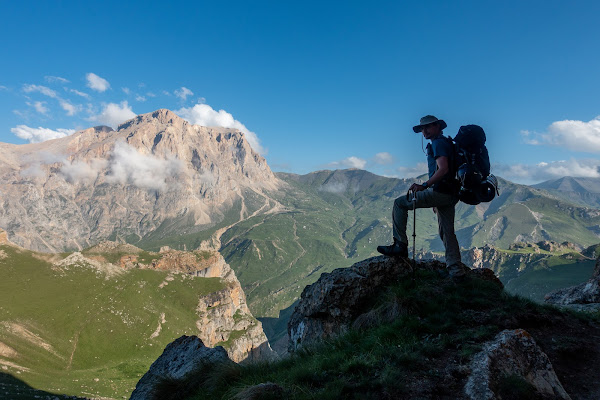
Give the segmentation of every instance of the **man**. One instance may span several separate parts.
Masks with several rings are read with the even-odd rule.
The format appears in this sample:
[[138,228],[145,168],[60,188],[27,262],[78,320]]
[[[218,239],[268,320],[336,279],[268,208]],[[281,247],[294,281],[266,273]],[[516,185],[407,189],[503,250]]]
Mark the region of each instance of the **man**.
[[[450,276],[454,278],[462,278],[465,272],[461,259],[459,246],[454,230],[455,206],[458,201],[457,190],[457,183],[450,171],[454,155],[453,150],[453,145],[449,138],[443,137],[443,131],[448,125],[430,114],[420,119],[420,124],[413,127],[415,133],[422,132],[424,138],[431,141],[427,146],[427,158],[429,174],[429,179],[422,184],[414,183],[409,189],[416,198],[416,208],[432,208],[438,218],[438,231],[444,245],[447,269]],[[395,256],[408,257],[408,240],[406,232],[408,215],[408,211],[413,209],[414,205],[412,198],[401,196],[395,200],[392,216],[393,220],[393,244],[388,246],[377,246],[377,252],[389,256]]]

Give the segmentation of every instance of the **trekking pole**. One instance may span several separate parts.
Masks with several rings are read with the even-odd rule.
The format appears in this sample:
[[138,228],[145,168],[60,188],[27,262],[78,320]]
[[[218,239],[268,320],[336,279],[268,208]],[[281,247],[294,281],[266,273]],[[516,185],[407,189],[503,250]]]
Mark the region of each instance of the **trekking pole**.
[[413,206],[413,270],[412,272],[413,276],[413,280],[415,279],[416,263],[416,202],[417,200],[416,191],[413,191],[413,196],[412,200]]

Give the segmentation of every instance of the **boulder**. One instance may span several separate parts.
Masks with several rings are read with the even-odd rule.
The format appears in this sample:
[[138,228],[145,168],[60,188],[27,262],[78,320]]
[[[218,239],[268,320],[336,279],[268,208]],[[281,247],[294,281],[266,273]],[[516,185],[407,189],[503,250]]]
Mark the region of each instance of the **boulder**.
[[552,292],[545,296],[545,302],[560,306],[565,306],[583,311],[588,310],[596,310],[600,309],[600,256],[596,262],[595,269],[591,277],[587,282],[574,286]]
[[209,364],[230,363],[234,363],[228,357],[224,348],[220,346],[213,348],[206,347],[198,337],[184,335],[167,345],[163,353],[151,366],[148,372],[141,378],[131,396],[129,400],[146,400],[150,398],[155,387],[163,378],[182,379],[191,372]]
[[[313,344],[328,338],[342,334],[348,330],[356,319],[368,310],[368,302],[371,297],[384,286],[388,286],[401,279],[409,279],[412,274],[412,261],[404,258],[380,256],[370,258],[354,264],[347,268],[340,268],[328,273],[323,273],[317,282],[305,288],[297,305],[288,323],[288,351],[293,352],[307,345]],[[503,288],[502,284],[490,269],[484,268],[470,269],[463,265],[466,273],[466,277],[490,281]],[[446,269],[445,264],[436,260],[417,261],[416,268],[444,273]]]
[[[288,332],[289,336],[288,351],[293,352],[305,346],[342,333],[346,332],[355,318],[363,311],[365,300],[382,287],[391,283],[395,280],[410,275],[412,270],[411,264],[408,259],[378,256],[356,263],[348,268],[340,268],[328,273],[323,273],[317,282],[305,288],[288,324]],[[442,264],[433,260],[432,263]]]
[[499,392],[501,384],[500,380],[504,377],[518,376],[533,387],[537,393],[537,398],[550,399],[570,399],[558,378],[548,357],[537,345],[532,337],[524,330],[518,329],[516,330],[505,330],[499,333],[494,340],[485,344],[483,350],[474,357],[471,366],[471,372],[464,389],[467,398],[474,400],[492,400],[501,399]]

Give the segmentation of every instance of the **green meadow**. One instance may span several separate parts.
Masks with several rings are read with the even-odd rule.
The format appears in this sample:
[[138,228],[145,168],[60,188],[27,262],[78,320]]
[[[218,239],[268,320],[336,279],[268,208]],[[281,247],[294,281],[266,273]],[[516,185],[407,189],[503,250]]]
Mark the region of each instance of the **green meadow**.
[[[85,264],[62,267],[55,266],[49,261],[50,256],[6,246],[0,246],[5,257],[0,260],[0,342],[14,351],[11,357],[0,357],[4,372],[11,374],[33,388],[39,388],[52,393],[94,397],[121,398],[128,397],[137,382],[170,342],[184,334],[191,335],[197,332],[195,309],[200,296],[222,289],[224,285],[219,278],[196,278],[175,274],[172,280],[166,280],[167,272],[148,270],[131,270],[109,275]],[[15,397],[19,387],[9,385],[4,388],[10,393],[11,386],[16,390],[8,398]]]

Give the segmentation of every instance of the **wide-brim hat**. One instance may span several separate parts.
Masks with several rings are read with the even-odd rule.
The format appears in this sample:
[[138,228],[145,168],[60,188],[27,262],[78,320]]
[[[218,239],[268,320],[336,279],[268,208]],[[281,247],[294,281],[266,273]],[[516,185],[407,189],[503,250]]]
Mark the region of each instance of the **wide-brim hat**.
[[422,131],[424,126],[437,122],[439,125],[441,130],[446,129],[447,125],[444,120],[439,119],[432,115],[428,115],[423,117],[420,119],[420,124],[418,125],[413,127],[413,132],[418,133]]

